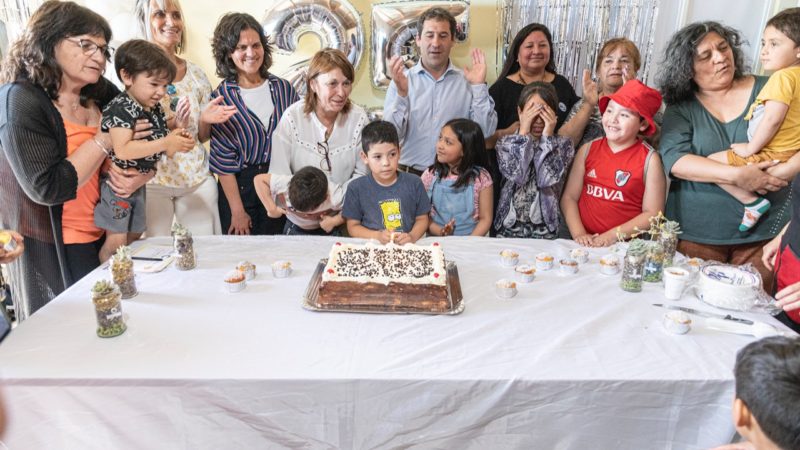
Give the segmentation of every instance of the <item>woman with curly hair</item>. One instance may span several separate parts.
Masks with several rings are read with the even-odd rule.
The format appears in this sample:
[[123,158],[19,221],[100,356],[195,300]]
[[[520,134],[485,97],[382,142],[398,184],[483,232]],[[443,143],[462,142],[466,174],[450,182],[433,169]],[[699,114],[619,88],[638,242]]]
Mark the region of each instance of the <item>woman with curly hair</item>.
[[268,72],[272,62],[272,52],[260,23],[252,15],[241,13],[229,13],[222,17],[215,28],[212,40],[212,49],[216,64],[216,73],[223,80],[212,94],[212,98],[223,97],[225,105],[235,105],[237,113],[226,122],[212,125],[210,163],[211,170],[219,176],[219,211],[223,234],[282,234],[285,219],[271,219],[257,196],[253,180],[256,175],[268,172],[272,155],[273,133],[287,108],[299,99],[291,83]]
[[[800,158],[794,157],[787,163],[776,165],[771,162],[737,167],[719,163],[707,158],[710,154],[731,148],[732,143],[747,141],[747,124],[744,117],[767,78],[745,74],[741,35],[735,29],[710,21],[690,24],[673,35],[666,49],[658,81],[666,104],[660,148],[666,175],[672,179],[666,206],[666,215],[682,224],[683,233],[678,249],[686,255],[736,264],[752,263],[760,272],[768,290],[772,283],[772,275],[761,260],[761,248],[782,229],[790,217],[788,181],[800,170]],[[746,233],[740,232],[741,204],[716,184],[731,184],[752,191],[771,192],[766,196],[774,206],[756,226]]]
[[[102,76],[113,49],[108,46],[112,32],[105,19],[88,9],[71,2],[50,1],[43,4],[31,17],[23,35],[12,47],[3,65],[0,94],[0,164],[0,228],[17,229],[24,239],[25,253],[9,266],[17,319],[23,320],[43,306],[75,281],[99,265],[99,249],[103,241],[103,231],[94,225],[93,210],[99,199],[99,172],[111,149],[111,138],[99,129],[102,107],[118,93],[117,89]],[[128,173],[111,165],[109,182],[117,195],[126,196],[138,189],[151,177],[134,171]],[[136,138],[141,138],[150,133],[137,126]]]

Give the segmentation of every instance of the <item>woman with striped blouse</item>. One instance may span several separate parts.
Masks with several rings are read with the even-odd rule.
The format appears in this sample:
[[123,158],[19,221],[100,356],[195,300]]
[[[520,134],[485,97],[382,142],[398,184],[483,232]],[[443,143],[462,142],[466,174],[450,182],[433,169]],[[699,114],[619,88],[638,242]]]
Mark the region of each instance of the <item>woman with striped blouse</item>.
[[213,125],[211,131],[210,169],[219,176],[219,210],[223,233],[240,235],[255,234],[282,234],[284,219],[270,219],[257,196],[253,182],[255,175],[268,172],[270,164],[273,132],[285,110],[299,98],[289,82],[268,73],[272,63],[271,50],[259,21],[247,13],[229,13],[222,17],[216,27],[212,40],[213,55],[216,61],[216,73],[223,80],[212,94],[212,98],[223,97],[225,105],[234,105],[238,111],[227,122]]

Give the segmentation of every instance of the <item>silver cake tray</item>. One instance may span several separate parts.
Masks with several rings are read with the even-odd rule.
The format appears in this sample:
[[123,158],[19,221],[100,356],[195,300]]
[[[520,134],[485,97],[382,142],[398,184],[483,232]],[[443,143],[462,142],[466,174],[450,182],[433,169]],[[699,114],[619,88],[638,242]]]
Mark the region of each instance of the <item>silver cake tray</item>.
[[384,307],[377,307],[356,306],[348,307],[344,305],[340,307],[330,308],[323,308],[319,306],[317,302],[319,293],[319,289],[322,279],[322,274],[327,263],[328,259],[323,257],[319,262],[310,280],[303,298],[303,308],[308,310],[322,312],[342,312],[361,313],[384,314],[417,314],[440,315],[454,315],[459,314],[464,311],[464,307],[463,296],[460,284],[460,280],[455,262],[451,261],[445,261],[445,268],[447,271],[447,289],[449,302],[452,307],[450,310],[437,312],[429,311],[401,310],[388,310]]

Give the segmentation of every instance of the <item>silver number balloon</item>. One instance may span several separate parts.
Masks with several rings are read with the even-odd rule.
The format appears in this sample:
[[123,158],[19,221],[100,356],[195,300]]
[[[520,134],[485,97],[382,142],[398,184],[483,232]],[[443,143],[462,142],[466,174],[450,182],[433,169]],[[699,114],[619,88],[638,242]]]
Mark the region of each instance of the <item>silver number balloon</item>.
[[443,1],[412,1],[384,3],[372,6],[372,23],[371,54],[372,82],[375,88],[386,90],[390,82],[389,60],[396,55],[402,56],[407,67],[413,66],[419,59],[418,52],[414,42],[417,31],[416,26],[417,18],[426,10],[432,7],[440,7],[446,9],[456,18],[457,28],[455,40],[462,43],[468,38],[469,24],[469,1]]
[[[308,32],[319,38],[322,48],[336,48],[345,53],[353,66],[357,69],[362,57],[364,44],[364,29],[360,14],[348,0],[286,0],[278,2],[271,8],[266,11],[262,24],[265,32],[275,44],[277,54],[295,55],[300,37]],[[281,75],[291,82],[301,97],[305,95],[305,77],[311,56],[306,56],[296,61]]]

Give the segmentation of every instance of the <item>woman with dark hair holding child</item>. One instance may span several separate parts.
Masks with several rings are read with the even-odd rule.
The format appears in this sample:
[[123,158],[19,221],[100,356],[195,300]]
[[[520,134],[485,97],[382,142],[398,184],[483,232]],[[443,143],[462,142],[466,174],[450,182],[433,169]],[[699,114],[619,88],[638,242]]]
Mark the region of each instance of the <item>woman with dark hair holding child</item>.
[[[23,237],[26,250],[9,268],[18,320],[24,320],[75,281],[99,265],[98,252],[103,240],[103,231],[93,223],[93,210],[99,199],[99,172],[111,149],[110,136],[99,129],[102,107],[118,93],[117,89],[101,76],[114,50],[108,46],[112,32],[105,19],[88,9],[71,2],[44,2],[31,17],[23,35],[12,47],[3,64],[0,95],[0,158],[0,227],[18,230]],[[112,166],[109,170],[109,183],[117,194],[125,196],[139,188],[151,177]],[[138,123],[135,137],[140,138],[148,135],[147,126]]]

